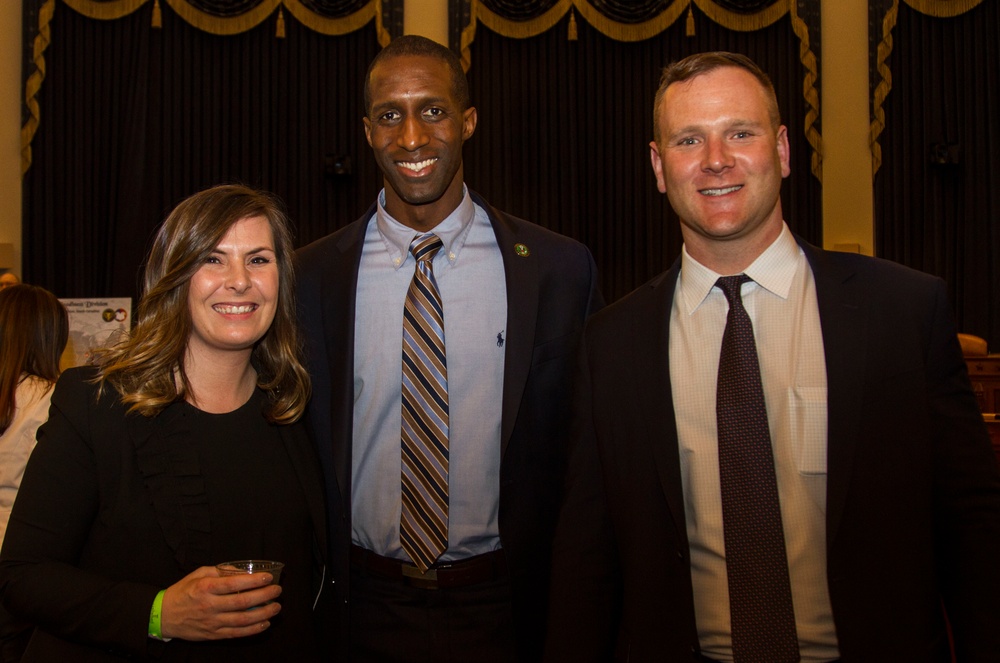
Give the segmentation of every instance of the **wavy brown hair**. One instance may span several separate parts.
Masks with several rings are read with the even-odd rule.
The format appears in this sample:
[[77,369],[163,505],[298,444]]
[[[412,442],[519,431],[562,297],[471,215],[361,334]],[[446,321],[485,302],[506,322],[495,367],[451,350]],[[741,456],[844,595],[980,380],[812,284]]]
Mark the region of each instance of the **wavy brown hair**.
[[59,361],[68,339],[68,316],[65,308],[52,293],[38,286],[19,284],[0,289],[0,435],[12,424],[16,405],[15,399],[17,387],[25,375],[35,376],[53,384],[59,376]]
[[156,415],[170,404],[182,398],[191,388],[182,363],[192,327],[188,303],[190,280],[236,222],[249,218],[262,217],[268,221],[273,234],[279,278],[278,302],[273,324],[252,350],[251,361],[257,373],[257,385],[271,397],[264,416],[271,422],[282,424],[292,423],[301,417],[310,393],[310,381],[302,362],[301,346],[295,318],[293,249],[288,220],[278,200],[267,193],[239,185],[220,185],[198,193],[183,201],[172,211],[158,231],[145,266],[143,294],[138,305],[136,326],[127,339],[98,353],[99,384],[112,384],[128,409],[148,417]]

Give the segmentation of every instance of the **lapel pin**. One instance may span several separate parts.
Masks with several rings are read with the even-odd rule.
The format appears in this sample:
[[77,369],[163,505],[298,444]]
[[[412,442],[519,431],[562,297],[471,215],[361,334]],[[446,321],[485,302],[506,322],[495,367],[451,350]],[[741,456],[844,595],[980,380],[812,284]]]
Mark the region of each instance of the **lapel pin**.
[[516,243],[514,249],[516,254],[521,257],[528,257],[530,254],[530,250],[525,244],[521,243]]

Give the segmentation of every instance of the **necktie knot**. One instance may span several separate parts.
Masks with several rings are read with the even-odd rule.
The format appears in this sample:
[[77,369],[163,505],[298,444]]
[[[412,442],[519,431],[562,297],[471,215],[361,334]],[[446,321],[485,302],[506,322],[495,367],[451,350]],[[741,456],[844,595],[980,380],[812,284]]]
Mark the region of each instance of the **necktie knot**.
[[723,291],[731,308],[738,303],[742,304],[741,291],[742,284],[753,280],[745,274],[739,274],[737,275],[721,277],[717,280],[715,285]]
[[432,261],[438,251],[442,248],[443,244],[442,240],[436,235],[432,233],[427,233],[414,237],[409,248],[410,252],[418,262],[423,261]]

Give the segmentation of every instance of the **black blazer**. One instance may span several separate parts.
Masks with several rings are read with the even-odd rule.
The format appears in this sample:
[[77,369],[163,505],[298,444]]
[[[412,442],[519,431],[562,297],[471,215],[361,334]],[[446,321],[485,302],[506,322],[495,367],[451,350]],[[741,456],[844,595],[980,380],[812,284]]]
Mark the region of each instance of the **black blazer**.
[[[602,305],[592,254],[580,243],[496,210],[473,192],[472,199],[487,211],[502,255],[508,297],[501,431],[502,454],[500,484],[499,530],[512,578],[515,626],[524,660],[540,657],[549,575],[549,561],[564,461],[562,444],[568,427],[573,374],[579,339],[587,316]],[[340,643],[347,652],[347,609],[351,531],[350,513],[353,401],[353,351],[357,280],[365,232],[376,208],[372,206],[362,217],[346,227],[298,251],[298,306],[307,349],[308,367],[313,380],[313,397],[305,417],[325,468],[330,515],[332,578],[342,609]],[[521,257],[515,249],[517,243],[528,247],[529,255]]]
[[[148,618],[155,595],[205,562],[211,535],[206,510],[199,508],[206,498],[196,459],[175,442],[187,430],[173,405],[154,418],[126,413],[113,387],[107,387],[98,402],[91,367],[66,370],[55,388],[48,422],[40,428],[38,443],[27,466],[0,557],[0,591],[9,610],[40,625],[28,649],[32,661],[113,661],[123,657],[185,659],[190,642],[164,643],[147,638]],[[326,522],[320,466],[302,425],[277,426],[308,505],[315,538],[315,588],[318,592],[326,553]]]
[[[1000,482],[989,440],[968,381],[942,280],[885,261],[819,250],[800,241],[815,276],[828,380],[827,556],[829,592],[843,661],[949,661],[943,604],[953,627],[960,661],[1000,661]],[[669,270],[593,318],[586,330],[579,427],[568,474],[568,495],[557,534],[549,657],[553,661],[618,660],[692,661],[697,643],[676,427],[668,360],[670,314],[680,260]]]

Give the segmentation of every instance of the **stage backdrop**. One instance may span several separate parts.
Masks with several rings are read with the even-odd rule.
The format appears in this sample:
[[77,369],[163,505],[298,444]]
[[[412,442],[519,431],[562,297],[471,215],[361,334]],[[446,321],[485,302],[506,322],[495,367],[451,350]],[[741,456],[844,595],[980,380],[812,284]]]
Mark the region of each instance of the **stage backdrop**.
[[873,157],[876,250],[878,255],[942,277],[947,281],[960,330],[986,338],[990,352],[1000,352],[1000,3],[995,0],[881,0],[871,3],[870,19],[872,108],[871,138]]
[[[371,204],[382,182],[362,132],[361,87],[368,62],[401,28],[401,0],[26,0],[26,100],[23,137],[25,277],[63,296],[138,296],[138,270],[156,227],[179,200],[217,182],[241,182],[271,190],[285,200],[301,245],[350,222]],[[648,157],[652,128],[652,100],[662,66],[697,50],[724,49],[748,53],[773,77],[792,145],[793,173],[783,190],[784,210],[791,227],[813,242],[820,242],[822,157],[819,82],[819,0],[662,0],[628,3],[606,0],[488,1],[450,0],[453,46],[467,66],[481,124],[466,149],[467,181],[499,207],[586,242],[596,255],[607,299],[617,298],[666,268],[680,252],[679,223],[655,185]]]

